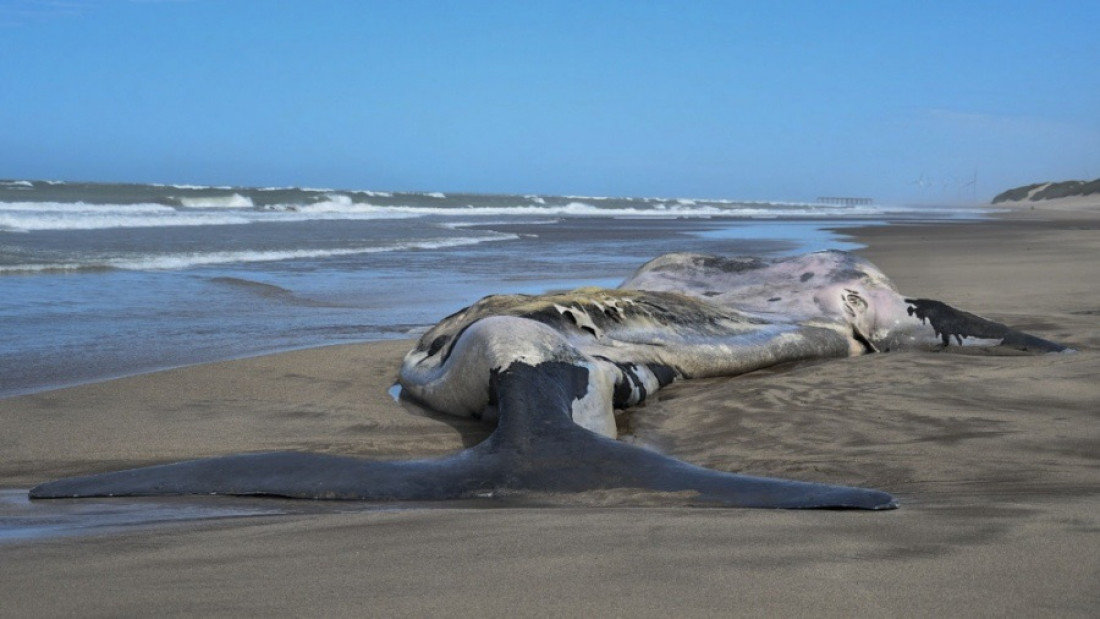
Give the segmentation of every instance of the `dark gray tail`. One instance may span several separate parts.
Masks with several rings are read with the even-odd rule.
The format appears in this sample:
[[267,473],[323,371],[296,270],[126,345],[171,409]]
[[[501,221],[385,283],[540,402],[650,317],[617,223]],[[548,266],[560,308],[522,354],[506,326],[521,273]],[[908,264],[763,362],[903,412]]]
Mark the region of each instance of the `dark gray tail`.
[[468,450],[447,458],[399,462],[375,461],[350,457],[291,452],[243,454],[181,462],[59,480],[38,485],[30,490],[30,498],[69,498],[115,496],[201,495],[207,494],[275,496],[306,499],[342,499],[388,501],[413,500],[443,500],[476,496],[481,491],[498,483],[491,458],[473,458]]
[[546,362],[535,365],[516,362],[492,375],[491,391],[501,413],[497,429],[484,443],[445,458],[410,461],[383,462],[347,457],[299,453],[274,453],[233,455],[53,481],[31,489],[31,498],[203,494],[264,495],[316,499],[402,500],[427,501],[531,493],[567,493],[612,489],[689,493],[692,503],[735,507],[892,509],[898,504],[892,495],[874,490],[739,475],[699,467],[594,434],[574,424],[570,417],[571,403],[585,394],[589,378],[585,368],[562,362]]
[[568,415],[572,398],[582,395],[577,386],[587,384],[586,369],[565,363],[549,362],[533,366],[517,362],[493,378],[501,414],[500,427],[490,440],[499,440],[498,451],[514,451],[510,482],[518,488],[547,492],[579,492],[588,490],[625,488],[663,492],[693,493],[692,503],[734,507],[771,508],[849,508],[878,510],[897,508],[897,500],[887,493],[875,490],[750,476],[718,471],[689,464],[650,450],[619,442],[588,431],[572,423]]

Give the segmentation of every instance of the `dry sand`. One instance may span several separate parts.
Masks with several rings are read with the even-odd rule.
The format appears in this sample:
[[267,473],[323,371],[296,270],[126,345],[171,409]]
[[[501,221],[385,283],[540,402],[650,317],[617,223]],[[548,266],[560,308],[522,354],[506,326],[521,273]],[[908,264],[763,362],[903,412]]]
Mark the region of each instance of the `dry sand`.
[[[234,615],[391,616],[452,615],[723,615],[1098,616],[1100,603],[1100,209],[1092,203],[1052,208],[1025,205],[991,223],[895,226],[857,231],[868,255],[908,294],[942,300],[1080,349],[1077,354],[1013,357],[902,353],[792,366],[734,378],[673,385],[631,416],[636,437],[687,460],[727,470],[883,488],[901,497],[903,507],[891,513],[795,512],[600,505],[598,497],[573,507],[364,509],[354,505],[208,499],[205,505],[269,506],[289,513],[93,531],[74,536],[0,542],[0,614],[5,616]],[[47,478],[228,452],[291,449],[390,457],[448,452],[484,438],[485,428],[404,409],[386,394],[407,341],[327,348],[193,367],[0,401],[0,488],[24,488]],[[9,513],[80,508],[80,501],[10,506]]]

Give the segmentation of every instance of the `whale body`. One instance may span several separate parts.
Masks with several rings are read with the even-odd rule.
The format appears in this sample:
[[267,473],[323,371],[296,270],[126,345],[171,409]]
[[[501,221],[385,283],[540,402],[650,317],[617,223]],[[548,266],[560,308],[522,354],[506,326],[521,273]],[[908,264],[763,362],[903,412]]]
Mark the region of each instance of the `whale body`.
[[688,253],[666,254],[648,262],[616,289],[588,288],[542,295],[492,295],[451,315],[427,331],[404,359],[398,375],[403,394],[443,413],[479,418],[497,427],[483,443],[446,457],[400,462],[303,453],[266,453],[233,455],[53,481],[31,489],[31,498],[182,494],[270,495],[297,498],[390,501],[422,501],[621,489],[687,494],[694,504],[740,507],[893,509],[897,499],[880,490],[751,476],[702,468],[616,439],[614,410],[635,406],[674,380],[735,375],[786,362],[913,349],[931,350],[952,346],[1002,347],[1032,353],[1065,352],[1065,347],[933,300],[904,297],[877,267],[852,253],[829,251],[779,259],[734,258]]

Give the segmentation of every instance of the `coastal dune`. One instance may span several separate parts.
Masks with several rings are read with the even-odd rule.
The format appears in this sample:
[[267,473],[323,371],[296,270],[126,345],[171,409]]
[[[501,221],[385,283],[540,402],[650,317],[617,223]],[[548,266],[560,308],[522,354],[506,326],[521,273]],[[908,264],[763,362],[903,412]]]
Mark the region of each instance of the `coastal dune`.
[[[737,377],[676,383],[622,420],[631,440],[704,466],[746,473],[881,488],[900,497],[902,509],[884,513],[703,509],[617,493],[545,500],[503,509],[493,502],[383,510],[352,504],[247,500],[232,504],[272,505],[284,515],[219,518],[0,542],[0,601],[12,616],[175,614],[212,615],[639,615],[998,615],[1095,616],[1100,604],[1100,331],[1100,200],[1011,207],[992,221],[908,224],[843,231],[869,246],[861,251],[909,295],[938,299],[1077,349],[1075,354],[1000,356],[948,353],[899,353],[790,365]],[[388,393],[408,341],[329,347],[192,367],[0,400],[0,488],[19,489],[56,477],[243,451],[295,450],[385,458],[432,456],[477,443],[489,433],[485,426],[407,407]]]

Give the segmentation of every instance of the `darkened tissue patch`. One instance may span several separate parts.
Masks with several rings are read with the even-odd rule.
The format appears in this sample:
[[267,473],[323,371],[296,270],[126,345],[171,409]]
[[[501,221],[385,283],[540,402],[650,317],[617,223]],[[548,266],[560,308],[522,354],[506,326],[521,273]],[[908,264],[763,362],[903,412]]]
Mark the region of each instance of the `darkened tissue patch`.
[[800,278],[800,282],[805,282],[813,278],[816,275],[812,272],[806,272],[805,274],[804,272]]

